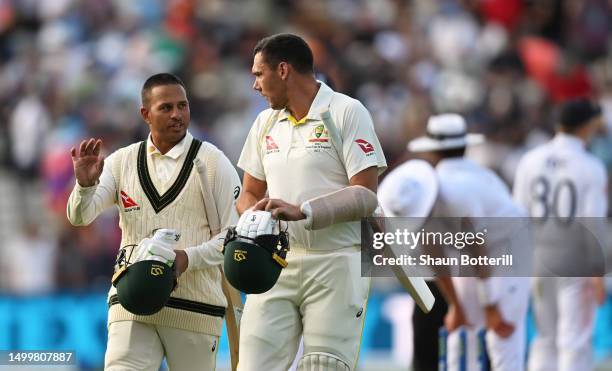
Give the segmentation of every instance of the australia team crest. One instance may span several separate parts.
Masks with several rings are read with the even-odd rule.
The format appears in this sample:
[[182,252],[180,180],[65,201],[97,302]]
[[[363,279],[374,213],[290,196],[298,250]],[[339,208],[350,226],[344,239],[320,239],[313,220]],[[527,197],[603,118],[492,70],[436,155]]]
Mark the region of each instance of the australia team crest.
[[329,140],[329,133],[323,124],[316,126],[311,133],[309,139],[309,143],[327,143]]

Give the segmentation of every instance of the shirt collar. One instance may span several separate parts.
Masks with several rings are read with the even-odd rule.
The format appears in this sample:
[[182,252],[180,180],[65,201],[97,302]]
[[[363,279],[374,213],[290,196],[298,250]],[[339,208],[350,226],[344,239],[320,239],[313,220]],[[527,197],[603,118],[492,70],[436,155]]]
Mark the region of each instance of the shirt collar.
[[187,131],[185,137],[178,143],[166,153],[162,155],[161,153],[152,141],[150,133],[147,140],[147,156],[153,156],[154,154],[158,154],[162,156],[166,156],[171,158],[175,160],[179,158],[183,154],[185,150],[191,143],[194,137]]
[[585,144],[583,140],[576,136],[569,134],[560,132],[555,135],[553,142],[554,144],[561,145],[567,147],[571,147],[576,149],[585,150]]
[[327,110],[331,102],[334,92],[331,88],[321,81],[317,80],[317,83],[320,84],[318,91],[311,105],[307,115],[299,121],[296,121],[291,115],[289,111],[285,108],[281,110],[278,121],[288,120],[295,126],[303,124],[310,120],[314,120],[318,121],[321,120],[321,113]]

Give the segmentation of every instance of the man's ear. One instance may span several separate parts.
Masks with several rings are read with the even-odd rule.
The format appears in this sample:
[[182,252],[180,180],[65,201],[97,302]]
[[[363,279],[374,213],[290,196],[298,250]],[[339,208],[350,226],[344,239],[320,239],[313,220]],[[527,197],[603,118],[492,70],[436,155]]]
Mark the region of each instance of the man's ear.
[[140,112],[141,116],[146,123],[149,124],[150,124],[149,116],[150,112],[151,111],[147,108],[143,106],[140,107]]
[[289,64],[286,62],[281,62],[278,64],[277,71],[277,72],[282,80],[286,80],[288,78],[290,69],[291,68]]

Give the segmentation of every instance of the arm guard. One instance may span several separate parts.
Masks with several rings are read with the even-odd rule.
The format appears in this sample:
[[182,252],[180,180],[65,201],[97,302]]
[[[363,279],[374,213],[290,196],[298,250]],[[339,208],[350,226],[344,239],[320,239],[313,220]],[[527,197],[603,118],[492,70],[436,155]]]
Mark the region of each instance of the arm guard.
[[378,202],[376,194],[367,188],[362,186],[357,185],[347,187],[340,190],[323,195],[304,202],[299,209],[307,216],[306,221],[306,230],[313,230],[321,229],[338,223],[356,221],[363,217],[369,216],[373,213],[377,206]]

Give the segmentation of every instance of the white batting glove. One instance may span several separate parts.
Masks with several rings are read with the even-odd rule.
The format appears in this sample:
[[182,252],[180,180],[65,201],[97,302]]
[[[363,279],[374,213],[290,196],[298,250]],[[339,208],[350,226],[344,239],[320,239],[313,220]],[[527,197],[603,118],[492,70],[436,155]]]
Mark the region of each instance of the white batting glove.
[[153,260],[161,262],[171,267],[173,265],[176,255],[174,251],[174,247],[181,235],[175,230],[169,229],[159,229],[154,233],[153,237],[143,239],[138,246],[135,261],[149,260]]
[[271,213],[267,211],[260,211],[246,210],[241,216],[236,226],[236,231],[239,236],[254,238],[261,235],[272,234],[278,234],[278,225],[277,220],[273,218]]
[[177,230],[171,229],[167,229],[163,228],[161,229],[157,229],[154,234],[152,238],[154,240],[166,243],[172,245],[176,244],[179,240],[181,235]]

